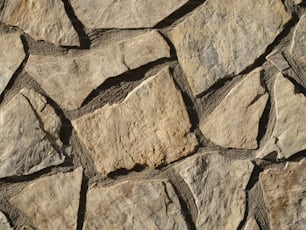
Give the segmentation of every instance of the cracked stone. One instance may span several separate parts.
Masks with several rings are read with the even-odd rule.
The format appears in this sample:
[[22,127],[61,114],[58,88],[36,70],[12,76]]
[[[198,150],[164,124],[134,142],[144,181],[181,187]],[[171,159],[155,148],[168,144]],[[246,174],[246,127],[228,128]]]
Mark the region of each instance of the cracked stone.
[[255,219],[254,218],[250,218],[247,222],[244,228],[244,230],[260,230],[260,229]]
[[170,49],[166,42],[157,31],[153,31],[125,40],[113,43],[107,46],[83,52],[77,56],[66,55],[64,56],[46,56],[30,55],[28,62],[25,68],[28,73],[37,81],[53,100],[57,102],[62,108],[70,110],[76,109],[80,107],[82,103],[91,92],[109,78],[117,76],[132,69],[138,68],[143,65],[165,57],[170,57]]
[[226,0],[220,1],[212,0],[208,0],[171,31],[169,36],[175,47],[177,52],[178,59],[186,76],[194,95],[199,96],[213,85],[219,80],[228,76],[237,75],[247,67],[254,63],[254,61],[264,53],[268,45],[272,43],[278,34],[283,30],[284,26],[291,18],[290,14],[286,12],[281,0],[262,1],[244,0],[238,1]]
[[292,43],[290,51],[294,58],[299,61],[299,62],[305,66],[306,66],[306,14],[304,14],[300,19],[298,23],[294,32]]
[[266,61],[267,60],[275,66],[280,72],[283,72],[291,67],[289,65],[288,63],[281,52],[282,51],[276,50],[274,51],[266,57]]
[[169,72],[168,67],[157,74],[144,81],[130,93],[121,103],[109,105],[109,103],[103,107],[72,121],[72,124],[78,135],[88,150],[92,157],[99,173],[106,174],[121,168],[131,169],[137,164],[153,167],[159,166],[164,163],[169,163],[189,154],[192,153],[197,145],[197,140],[194,134],[190,132],[191,126],[184,102],[179,90],[175,86],[174,82]]
[[213,111],[208,117],[200,117],[200,129],[205,137],[206,137],[216,144],[228,148],[233,148],[256,149],[258,145],[257,141],[259,122],[266,104],[268,97],[266,90],[262,87],[260,78],[261,70],[258,68],[246,76],[235,86],[231,90],[217,107]]
[[0,211],[0,229],[3,230],[13,230],[13,228],[11,228],[11,227],[5,215],[5,214]]

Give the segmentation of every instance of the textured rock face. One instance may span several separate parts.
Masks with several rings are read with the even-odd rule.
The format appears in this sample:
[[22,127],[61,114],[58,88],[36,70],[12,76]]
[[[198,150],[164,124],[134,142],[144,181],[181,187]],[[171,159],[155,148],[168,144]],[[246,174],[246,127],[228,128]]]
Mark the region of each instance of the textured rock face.
[[121,74],[131,69],[134,69],[143,65],[161,58],[170,56],[170,49],[165,41],[158,32],[152,31],[142,35],[126,40],[110,44],[101,48],[85,52],[79,56],[72,57],[70,56],[45,56],[31,55],[26,66],[26,70],[44,89],[61,107],[70,110],[79,108],[84,100],[90,93],[93,90],[103,83],[107,79]]
[[[195,95],[199,95],[219,80],[227,76],[238,74],[251,64],[264,52],[266,48],[282,30],[285,23],[291,18],[290,14],[286,12],[281,0],[261,1],[246,0],[236,1],[226,0],[222,1],[208,0],[181,23],[175,27],[170,34],[170,38],[174,44],[176,49],[179,61],[185,73],[192,90]],[[264,20],[258,20],[258,18],[264,18]]]
[[180,204],[172,185],[166,180],[147,180],[143,181],[131,182],[129,181],[120,183],[110,187],[94,186],[89,189],[87,196],[87,203],[84,230],[99,229],[133,229],[137,230],[146,229],[172,229],[188,229],[181,211]]
[[270,230],[280,230],[278,229],[287,230],[292,229],[301,230],[305,228],[306,224],[306,180],[305,176],[306,172],[306,163],[305,159],[300,160],[302,161],[287,163],[285,167],[273,169],[269,169],[260,174],[260,183],[263,190],[264,201],[268,211],[270,226]]
[[244,230],[260,230],[260,229],[255,219],[254,218],[250,218],[247,222],[245,226]]
[[0,213],[0,229],[3,230],[13,230],[10,226],[10,225],[7,220],[6,216],[1,212]]
[[306,66],[306,14],[304,14],[300,19],[300,20],[297,26],[296,27],[294,34],[291,48],[291,52],[294,57],[305,66]]
[[260,69],[257,69],[246,76],[235,86],[232,89],[224,99],[208,117],[202,117],[200,123],[200,128],[205,137],[209,138],[213,142],[224,147],[239,148],[253,149],[257,148],[257,140],[259,122],[267,101],[268,95],[265,90],[261,85],[260,76]]
[[281,52],[278,50],[276,50],[274,51],[265,58],[270,62],[281,72],[282,72],[290,68],[289,64],[288,63],[285,59]]
[[16,26],[23,30],[37,40],[44,40],[57,45],[66,46],[79,46],[79,40],[78,36],[71,23],[65,11],[63,2],[60,0],[6,0],[2,9],[0,13],[0,21],[7,24],[12,26]]
[[81,187],[83,169],[79,168],[74,171],[67,173],[59,173],[55,175],[38,179],[32,182],[28,185],[19,193],[10,200],[11,203],[31,218],[31,219],[38,229],[44,229],[48,230],[59,229],[76,229],[77,223],[77,214],[79,206],[80,193]]

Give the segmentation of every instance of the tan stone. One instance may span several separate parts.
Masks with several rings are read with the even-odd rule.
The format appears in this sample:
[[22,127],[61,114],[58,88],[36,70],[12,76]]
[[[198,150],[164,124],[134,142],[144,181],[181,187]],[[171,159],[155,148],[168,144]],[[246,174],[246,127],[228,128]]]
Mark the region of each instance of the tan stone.
[[297,3],[297,5],[303,2],[303,0],[293,0],[296,5]]
[[180,205],[179,201],[172,185],[166,180],[149,180],[133,182],[134,181],[126,181],[110,187],[105,187],[97,185],[90,187],[87,196],[87,202],[84,226],[84,230],[97,229],[105,230],[114,229],[132,229],[136,230],[151,229],[151,230],[158,229],[181,229],[188,229]]
[[306,66],[306,14],[304,14],[300,19],[298,23],[294,32],[291,48],[290,50],[295,59],[299,61],[299,63]]
[[260,76],[260,69],[256,69],[245,77],[235,86],[231,90],[217,107],[213,111],[208,117],[201,117],[200,122],[200,129],[204,135],[206,137],[216,144],[229,148],[240,148],[253,149],[257,148],[257,139],[259,123],[261,117],[267,101],[268,95],[265,90],[261,85]]
[[196,138],[194,134],[189,132],[191,127],[188,115],[180,92],[176,89],[173,81],[168,69],[163,69],[161,72],[143,82],[131,92],[128,95],[121,103],[110,105],[108,104],[103,107],[72,121],[72,124],[78,135],[89,151],[93,158],[97,169],[101,174],[106,174],[121,168],[131,169],[137,164],[155,167],[164,163],[169,163],[191,153],[197,144]]
[[233,1],[229,0],[218,1],[214,0],[207,0],[188,17],[171,31],[169,35],[176,49],[179,61],[195,96],[204,92],[219,80],[228,76],[238,74],[255,61],[260,55],[264,53],[267,47],[283,29],[283,26],[290,20],[291,16],[288,12],[286,12],[281,0],[260,1],[248,0]]
[[260,229],[255,219],[254,218],[250,218],[247,222],[245,226],[244,230],[260,230]]
[[288,63],[282,54],[281,51],[277,50],[275,50],[267,56],[266,59],[271,63],[281,72],[282,72],[290,68],[290,67]]
[[0,229],[3,230],[13,230],[13,227],[12,229],[5,215],[0,210]]
[[50,176],[37,179],[30,183],[19,193],[10,199],[11,204],[12,204],[30,217],[34,225],[39,229],[51,230],[58,229],[76,229],[77,223],[77,216],[78,212],[83,169],[82,168],[78,168],[72,172],[66,173],[60,173]]
[[28,62],[26,66],[26,71],[40,84],[53,100],[55,100],[62,108],[71,110],[79,108],[86,97],[96,88],[109,78],[119,75],[129,70],[137,68],[143,65],[161,58],[170,56],[170,48],[160,34],[156,31],[153,31],[125,40],[113,43],[109,45],[83,52],[77,56],[66,55],[64,56],[46,56],[30,55]]

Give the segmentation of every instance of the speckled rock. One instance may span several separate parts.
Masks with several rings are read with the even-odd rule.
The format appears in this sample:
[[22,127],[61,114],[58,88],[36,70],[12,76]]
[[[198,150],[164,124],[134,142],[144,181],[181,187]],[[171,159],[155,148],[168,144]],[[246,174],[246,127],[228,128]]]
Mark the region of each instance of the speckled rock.
[[10,224],[9,224],[7,219],[5,215],[0,210],[0,229],[3,230],[13,230],[13,228],[11,228]]
[[290,51],[294,58],[301,64],[305,66],[306,66],[306,14],[304,14],[300,19],[298,23],[294,32],[292,43]]

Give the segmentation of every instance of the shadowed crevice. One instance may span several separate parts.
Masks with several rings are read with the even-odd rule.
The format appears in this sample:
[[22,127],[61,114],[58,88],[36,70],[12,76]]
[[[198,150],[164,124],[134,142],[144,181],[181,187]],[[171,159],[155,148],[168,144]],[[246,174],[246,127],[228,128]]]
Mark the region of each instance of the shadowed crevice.
[[82,182],[80,194],[79,207],[77,217],[77,230],[82,230],[83,228],[85,218],[86,208],[87,195],[88,187],[88,183],[89,179],[84,176]]

